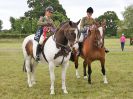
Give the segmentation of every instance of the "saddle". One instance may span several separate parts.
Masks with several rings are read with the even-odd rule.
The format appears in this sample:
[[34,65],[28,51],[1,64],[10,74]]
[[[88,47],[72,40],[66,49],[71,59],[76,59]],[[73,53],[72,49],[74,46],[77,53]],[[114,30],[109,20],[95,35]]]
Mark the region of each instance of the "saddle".
[[61,48],[57,54],[56,53],[54,59],[56,59],[58,57],[63,55],[65,58],[69,53],[70,51],[71,53],[71,48],[70,50],[69,46],[65,47],[61,47]]
[[43,42],[42,46],[41,44],[41,50],[40,48],[41,52],[42,52],[45,44],[48,39],[47,37]]
[[44,46],[46,42],[48,39],[47,37],[43,42],[44,43],[40,46],[39,53],[42,53],[43,56],[46,61],[47,62],[48,62],[46,58],[43,50],[44,50]]

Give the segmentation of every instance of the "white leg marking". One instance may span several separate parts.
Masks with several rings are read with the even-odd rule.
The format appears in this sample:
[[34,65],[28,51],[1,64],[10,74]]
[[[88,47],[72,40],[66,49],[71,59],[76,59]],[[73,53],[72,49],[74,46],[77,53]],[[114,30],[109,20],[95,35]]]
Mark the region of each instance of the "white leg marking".
[[31,73],[31,80],[33,85],[36,84],[35,75],[35,70],[37,64],[38,64],[35,60],[33,63],[33,71]]
[[84,79],[87,79],[89,77],[85,76],[84,75]]
[[69,67],[69,62],[68,62],[64,64],[63,63],[62,70],[62,89],[64,94],[67,94],[68,92],[66,88],[65,79],[66,81],[66,72],[68,65]]
[[107,84],[108,84],[108,82],[106,76],[106,75],[102,78],[104,79],[104,83]]
[[76,71],[76,77],[79,78],[80,78],[80,76],[77,68]]
[[53,63],[49,63],[49,67],[50,75],[51,82],[51,86],[50,90],[51,90],[50,94],[52,95],[55,94],[54,89],[54,83],[55,79],[54,68],[54,64]]
[[27,75],[27,79],[29,80],[27,80],[29,87],[32,87],[31,77],[30,73],[31,75],[30,64],[30,58],[27,58],[25,62],[26,64]]

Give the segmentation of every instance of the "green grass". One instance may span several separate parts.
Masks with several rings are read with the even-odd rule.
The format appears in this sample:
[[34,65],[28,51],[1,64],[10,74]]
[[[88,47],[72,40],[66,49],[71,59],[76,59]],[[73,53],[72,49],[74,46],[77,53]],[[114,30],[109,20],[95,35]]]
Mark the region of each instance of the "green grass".
[[82,78],[78,79],[77,79],[75,75],[75,71],[74,64],[70,61],[70,66],[67,71],[66,83],[69,94],[65,95],[62,93],[61,86],[61,67],[55,68],[56,81],[55,79],[55,90],[56,94],[52,96],[50,94],[49,96],[50,90],[50,79],[49,75],[48,66],[47,64],[39,64],[36,70],[36,76],[37,84],[31,88],[27,88],[27,74],[22,71],[23,59],[22,51],[21,49],[22,39],[0,39],[0,99],[133,99],[133,46],[129,46],[129,40],[127,40],[124,53],[121,51],[120,46],[119,39],[107,39],[105,40],[106,44],[105,44],[108,49],[109,47],[110,53],[106,55],[106,69],[107,77],[109,84],[103,84],[102,74],[101,72],[100,63],[96,61],[92,63],[92,83],[90,86],[87,81],[88,80],[84,80],[83,77],[82,59],[80,59],[79,68],[79,72]]

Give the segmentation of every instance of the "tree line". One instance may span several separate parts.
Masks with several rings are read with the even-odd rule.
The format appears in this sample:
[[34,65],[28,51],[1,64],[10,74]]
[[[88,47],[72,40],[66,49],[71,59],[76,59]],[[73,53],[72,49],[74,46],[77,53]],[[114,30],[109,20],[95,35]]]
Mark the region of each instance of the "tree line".
[[[37,22],[39,18],[39,16],[44,15],[44,9],[49,5],[53,6],[54,10],[53,16],[52,19],[53,19],[56,26],[58,27],[60,23],[64,22],[65,21],[69,20],[69,19],[66,14],[66,12],[63,8],[61,4],[60,4],[58,0],[27,0],[28,7],[32,9],[24,13],[24,16],[19,18],[10,17],[11,29],[9,30],[2,30],[2,25],[3,23],[1,19],[0,22],[0,32],[6,32],[12,34],[27,34],[35,33],[37,29]],[[133,37],[133,19],[132,21],[133,13],[133,5],[129,5],[122,14],[124,18],[124,20],[120,20],[117,15],[114,11],[108,11],[104,13],[105,14],[99,16],[99,17],[95,19],[101,21],[103,20],[106,20],[106,31],[105,36],[118,36],[118,37],[123,33],[128,37]],[[95,12],[96,14],[96,11]]]

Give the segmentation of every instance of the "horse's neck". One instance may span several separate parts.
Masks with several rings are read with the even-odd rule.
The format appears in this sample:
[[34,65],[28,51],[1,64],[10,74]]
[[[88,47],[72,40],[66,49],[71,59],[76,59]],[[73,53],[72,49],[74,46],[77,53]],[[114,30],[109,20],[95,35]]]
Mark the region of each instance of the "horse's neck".
[[61,32],[57,32],[55,35],[56,44],[57,43],[64,45],[67,45],[68,43],[68,41],[64,35],[63,31],[61,34]]
[[89,36],[89,39],[90,43],[94,43],[95,41],[95,35],[93,34]]
[[93,49],[95,48],[95,42],[96,44],[95,35],[94,34],[90,35],[89,39],[88,37],[90,48]]

